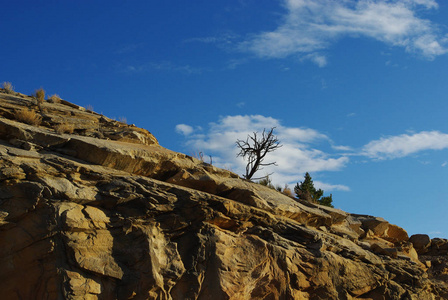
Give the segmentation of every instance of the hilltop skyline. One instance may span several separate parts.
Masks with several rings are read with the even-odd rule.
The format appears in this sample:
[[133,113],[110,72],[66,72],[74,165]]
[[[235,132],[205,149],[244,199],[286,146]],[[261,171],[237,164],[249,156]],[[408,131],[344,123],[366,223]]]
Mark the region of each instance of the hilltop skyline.
[[0,22],[5,30],[0,52],[4,58],[0,80],[12,82],[16,91],[30,94],[41,86],[50,94],[58,93],[63,99],[84,106],[92,105],[94,110],[109,117],[121,118],[151,131],[164,147],[191,155],[200,151],[216,165],[242,174],[246,163],[236,155],[235,141],[253,132],[276,127],[275,132],[283,146],[266,159],[279,165],[260,172],[271,173],[274,184],[292,186],[303,179],[304,172],[310,172],[317,186],[332,194],[334,206],[349,212],[379,216],[406,229],[410,234],[421,233],[448,238],[448,221],[444,214],[448,209],[448,121],[448,3],[432,0],[316,1],[300,0],[270,1],[236,0],[223,3],[201,1],[190,3],[174,0],[165,2],[141,1],[110,1],[106,7],[101,1],[79,2],[52,2],[19,1],[5,3],[4,8],[8,13]]

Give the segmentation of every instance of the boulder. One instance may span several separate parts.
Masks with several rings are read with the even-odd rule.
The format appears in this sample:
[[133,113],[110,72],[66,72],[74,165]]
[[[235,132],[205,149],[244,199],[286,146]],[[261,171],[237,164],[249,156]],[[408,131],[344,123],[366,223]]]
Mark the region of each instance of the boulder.
[[394,243],[405,242],[409,239],[407,232],[402,228],[396,225],[391,224],[382,218],[378,217],[375,217],[367,215],[362,215],[352,214],[351,216],[359,220],[362,224],[361,226],[364,232],[370,231],[373,235],[377,236]]
[[416,250],[418,254],[423,254],[427,252],[429,247],[431,246],[431,240],[429,236],[425,234],[414,234],[416,235],[412,235],[409,240],[413,245],[413,246]]

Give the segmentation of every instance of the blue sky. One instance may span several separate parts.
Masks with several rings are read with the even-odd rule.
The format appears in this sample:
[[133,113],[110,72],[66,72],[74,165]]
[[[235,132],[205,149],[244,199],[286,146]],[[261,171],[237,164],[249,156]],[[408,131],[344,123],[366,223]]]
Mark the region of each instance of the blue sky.
[[448,76],[448,3],[434,0],[317,0],[139,1],[63,1],[3,1],[0,23],[2,29],[0,82],[11,81],[17,91],[30,94],[39,87],[82,106],[92,105],[95,111],[149,129],[164,147],[190,155],[199,152],[212,156],[214,164],[243,174],[244,161],[236,157],[235,141],[252,132],[274,127],[283,147],[268,157],[267,161],[277,161],[277,167],[260,171],[258,176],[271,172],[274,183],[292,185],[302,180],[305,172],[310,172],[316,184],[333,196],[335,207],[351,212],[379,216],[406,229],[410,234],[421,233],[448,238]]

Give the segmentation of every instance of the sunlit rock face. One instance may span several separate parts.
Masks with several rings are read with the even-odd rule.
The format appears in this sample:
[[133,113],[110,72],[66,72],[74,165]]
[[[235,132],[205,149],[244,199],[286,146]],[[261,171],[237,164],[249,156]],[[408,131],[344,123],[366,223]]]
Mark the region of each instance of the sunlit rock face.
[[[405,230],[378,217],[351,214],[335,209],[298,201],[266,187],[240,179],[237,175],[185,155],[164,149],[148,131],[112,120],[67,102],[41,104],[41,125],[29,125],[16,121],[17,112],[24,109],[38,109],[32,99],[24,95],[12,96],[0,92],[0,275],[1,299],[448,299],[448,241],[421,235],[409,237]],[[65,122],[73,124],[73,132],[57,132],[56,126]]]

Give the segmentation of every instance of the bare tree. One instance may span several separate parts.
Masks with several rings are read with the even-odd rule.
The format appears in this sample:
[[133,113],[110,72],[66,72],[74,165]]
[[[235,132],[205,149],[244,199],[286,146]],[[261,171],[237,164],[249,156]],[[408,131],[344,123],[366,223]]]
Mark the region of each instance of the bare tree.
[[264,129],[260,138],[257,133],[258,132],[254,132],[253,135],[254,136],[248,135],[246,141],[242,140],[237,140],[236,144],[240,150],[237,156],[245,158],[247,157],[246,174],[242,176],[247,179],[250,180],[254,174],[264,166],[275,165],[275,162],[267,163],[263,163],[265,156],[269,153],[274,151],[282,146],[277,138],[273,133],[275,126],[268,132]]

